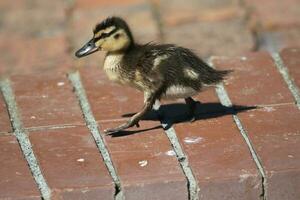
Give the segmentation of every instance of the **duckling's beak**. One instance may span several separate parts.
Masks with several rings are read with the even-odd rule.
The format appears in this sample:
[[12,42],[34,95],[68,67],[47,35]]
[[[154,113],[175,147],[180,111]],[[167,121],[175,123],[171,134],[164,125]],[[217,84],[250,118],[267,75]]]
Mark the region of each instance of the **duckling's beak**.
[[94,41],[94,39],[92,39],[89,41],[81,48],[75,53],[75,56],[79,58],[82,57],[86,56],[95,52],[99,50],[98,46],[97,48]]

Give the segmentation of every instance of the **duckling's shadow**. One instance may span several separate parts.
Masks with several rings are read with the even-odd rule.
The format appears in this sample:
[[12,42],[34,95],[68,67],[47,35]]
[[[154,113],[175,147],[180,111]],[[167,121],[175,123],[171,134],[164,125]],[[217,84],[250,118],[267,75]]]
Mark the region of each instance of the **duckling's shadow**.
[[141,129],[132,131],[128,130],[118,131],[120,132],[114,132],[107,135],[110,135],[112,137],[120,137],[129,135],[136,134],[149,131],[157,129],[159,129],[163,128],[162,125],[157,125],[159,126],[151,127],[153,128]]
[[[159,121],[164,124],[164,129],[166,130],[170,128],[174,124],[176,124],[191,121],[188,117],[188,106],[184,103],[176,103],[170,104],[162,105],[158,111],[153,110],[149,112],[144,116],[143,120]],[[256,106],[250,106],[234,105],[231,107],[227,107],[217,102],[211,103],[203,103],[197,102],[196,110],[195,115],[195,121],[205,119],[215,118],[227,115],[231,115],[235,114],[256,108]],[[139,133],[156,129],[162,128],[162,125],[151,128],[138,130],[134,131],[122,131],[115,133],[109,134],[113,137],[117,137],[129,135]],[[121,116],[124,117],[131,117],[136,113],[128,113]]]

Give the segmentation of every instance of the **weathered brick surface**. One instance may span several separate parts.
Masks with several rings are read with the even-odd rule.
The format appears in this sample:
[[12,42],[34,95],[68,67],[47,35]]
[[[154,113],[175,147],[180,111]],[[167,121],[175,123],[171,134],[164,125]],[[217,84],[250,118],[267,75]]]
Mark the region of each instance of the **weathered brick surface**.
[[[121,137],[105,137],[107,144],[109,150],[116,169],[121,180],[126,199],[179,199],[177,200],[187,199],[187,186],[186,180],[182,172],[173,150],[159,122],[144,121],[140,122],[141,128],[132,128],[122,134],[129,134]],[[100,124],[101,129],[111,128],[120,124],[120,122],[109,122]]]
[[289,49],[284,49],[280,54],[283,61],[288,70],[290,75],[297,86],[300,88],[300,52],[300,48],[287,48]]
[[[55,1],[51,2],[45,1],[30,1],[17,1],[19,2],[7,3],[1,6],[1,15],[2,19],[1,28],[2,26],[1,32],[24,36],[29,38],[46,37],[62,34],[64,30],[65,26],[66,16],[65,12],[67,7],[67,2],[61,1]],[[12,5],[16,3],[18,5]]]
[[282,29],[266,31],[258,31],[258,32],[257,36],[258,40],[257,42],[258,46],[257,48],[261,51],[262,50],[272,52],[278,52],[285,48],[294,47],[300,46],[300,27],[293,27],[286,29]]
[[[232,19],[224,21],[209,22],[205,22],[186,23],[181,25],[175,26],[165,27],[164,32],[166,42],[170,43],[174,43],[185,47],[190,48],[197,52],[201,57],[206,58],[212,55],[229,55],[227,56],[238,55],[242,53],[250,51],[253,47],[253,40],[250,32],[246,30],[242,19]],[[236,35],[237,31],[240,34]]]
[[7,1],[0,6],[1,14],[0,47],[1,49],[5,49],[2,54],[0,64],[0,74],[22,74],[34,71],[36,72],[45,71],[62,70],[62,68],[66,69],[66,66],[71,62],[67,52],[69,47],[65,33],[67,19],[66,12],[69,3],[62,1],[49,2],[33,1],[25,1],[10,3]]
[[72,189],[68,189],[64,191],[54,191],[53,197],[56,199],[70,200],[79,199],[85,199],[90,200],[97,199],[106,200],[114,199],[113,196],[114,192],[112,188],[113,187],[106,188],[108,187],[100,187],[102,188],[96,187],[87,187],[89,188],[77,189],[79,188]]
[[200,194],[200,199],[258,199],[261,193],[261,178],[252,159],[248,149],[232,119],[231,115],[227,116],[215,117],[211,118],[209,116],[205,117],[198,121],[191,123],[183,123],[175,125],[175,129],[182,145],[188,157],[189,162],[198,181],[201,189]]
[[113,0],[109,1],[103,0],[77,0],[75,5],[77,9],[91,9],[104,7],[117,6],[125,6],[127,7],[135,4],[146,3],[146,1],[144,0],[128,0],[124,1],[120,0]]
[[288,0],[284,1],[276,0],[261,1],[257,0],[246,0],[245,2],[251,11],[251,18],[263,28],[265,29],[286,28],[287,28],[300,25],[299,15],[300,13],[299,5],[299,1],[295,0]]
[[203,0],[199,1],[195,0],[189,0],[188,2],[184,1],[176,0],[151,0],[158,8],[164,24],[167,25],[175,25],[188,22],[201,21],[219,21],[228,19],[240,16],[242,16],[244,11],[242,7],[240,7],[237,0],[215,1]]
[[12,132],[11,125],[10,126],[10,121],[7,110],[2,94],[0,92],[0,132]]
[[287,106],[269,107],[238,114],[257,152],[261,159],[267,174],[267,195],[269,199],[297,199],[300,195],[299,191],[300,179],[300,162],[299,157],[300,153],[299,138],[299,134],[300,126],[299,128],[300,113],[298,109],[295,105],[285,105]]
[[[245,53],[252,50],[257,40],[257,49],[273,51],[289,46],[299,46],[299,15],[300,11],[297,0],[242,1],[236,0],[217,1],[205,0],[191,0],[187,1],[171,0],[121,0],[31,1],[0,1],[0,48],[6,50],[1,52],[0,69],[0,77],[12,74],[28,74],[11,78],[21,118],[25,128],[39,127],[38,131],[30,132],[29,136],[44,176],[52,191],[53,199],[113,199],[115,188],[92,137],[84,124],[81,111],[68,79],[64,73],[72,67],[80,67],[83,83],[94,114],[102,129],[116,126],[125,121],[129,114],[140,110],[143,103],[143,94],[134,89],[109,82],[102,70],[104,53],[97,53],[79,60],[74,58],[74,52],[90,39],[94,25],[108,16],[116,15],[122,17],[129,23],[137,42],[163,41],[191,48],[204,59],[212,55],[228,56],[246,54],[246,57],[218,57],[214,62],[217,68],[235,70],[224,83],[233,104],[241,106],[261,105],[266,107],[246,112],[237,111],[267,173],[266,196],[270,199],[299,199],[300,174],[298,130],[299,112],[294,104],[294,100],[268,53],[251,54]],[[174,125],[178,136],[201,188],[200,199],[257,199],[262,191],[261,179],[248,150],[230,115],[218,101],[213,90],[206,90],[194,98],[203,103],[197,105],[197,121],[193,123],[179,123]],[[120,178],[126,199],[187,199],[187,182],[164,131],[160,128],[154,111],[142,120],[140,129],[133,128],[117,137],[104,136],[117,172]],[[0,158],[3,162],[0,168],[0,198],[25,199],[40,199],[40,195],[16,141],[11,132],[10,123],[3,99],[0,94]],[[281,52],[282,59],[296,85],[300,87],[299,56],[298,48],[290,48]],[[165,105],[160,108],[168,119],[183,121],[187,113],[187,105],[180,101],[164,101]],[[51,130],[43,129],[43,126],[60,127],[67,124],[77,127]],[[61,74],[53,73],[60,70]]]
[[26,199],[31,200],[36,199],[36,200],[40,199],[40,195],[36,185],[26,162],[19,147],[17,140],[14,136],[0,136],[0,157],[1,161],[0,170],[0,199]]
[[278,0],[261,1],[255,0],[245,0],[244,5],[247,9],[249,14],[248,23],[252,30],[257,33],[256,38],[258,38],[258,50],[267,50],[272,52],[281,50],[288,47],[293,46],[299,46],[300,24],[299,16],[300,12],[299,5],[299,1],[295,0],[280,1]]
[[275,36],[274,40],[277,41],[278,45],[279,46],[278,51],[284,49],[284,48],[295,47],[299,47],[300,45],[300,27],[292,27],[294,28],[283,29],[275,31],[274,32],[274,36]]
[[15,93],[17,103],[21,118],[25,127],[31,127],[59,125],[74,124],[83,124],[82,114],[78,103],[72,88],[65,74],[55,73],[48,74],[42,73],[44,74],[24,75],[15,76],[11,77],[12,86]]
[[193,49],[204,58],[214,55],[237,55],[243,52],[249,51],[253,48],[254,42],[251,35],[250,30],[248,30],[245,21],[245,9],[239,5],[238,1],[234,0],[218,1],[209,1],[205,0],[199,1],[194,0],[186,2],[184,1],[159,1],[153,0],[159,12],[163,26],[163,30],[164,40],[169,43],[174,43]]
[[293,98],[288,88],[280,74],[277,69],[270,55],[264,52],[249,54],[243,57],[236,57],[232,58],[224,57],[215,58],[213,61],[216,68],[221,69],[230,69],[234,70],[225,82],[225,88],[229,94],[231,100],[233,104],[248,105],[265,105],[274,104],[289,103],[293,103]]
[[87,67],[81,70],[81,77],[89,100],[96,120],[120,119],[123,115],[133,113],[138,111],[142,108],[143,104],[143,94],[140,92],[132,88],[119,85],[108,80],[102,68],[89,68]]
[[47,72],[52,73],[54,70],[59,71],[66,71],[67,68],[70,68],[70,58],[66,51],[68,46],[66,42],[66,38],[62,36],[53,37],[37,38],[31,38],[20,36],[14,35],[14,34],[7,38],[7,33],[3,33],[5,34],[0,34],[0,48],[5,50],[2,54],[0,65],[0,74],[20,74],[36,72]]
[[204,90],[197,94],[199,95],[195,96],[194,97],[195,100],[199,100],[202,103],[219,103],[219,100],[214,89],[216,87],[211,87],[209,88]]
[[97,196],[106,199],[113,199],[114,190],[114,186],[94,141],[86,127],[77,127],[75,128],[61,129],[46,131],[31,132],[29,136],[33,146],[33,149],[40,164],[44,176],[53,192],[54,197],[58,199],[73,199],[72,197],[77,196],[77,198],[91,198]]

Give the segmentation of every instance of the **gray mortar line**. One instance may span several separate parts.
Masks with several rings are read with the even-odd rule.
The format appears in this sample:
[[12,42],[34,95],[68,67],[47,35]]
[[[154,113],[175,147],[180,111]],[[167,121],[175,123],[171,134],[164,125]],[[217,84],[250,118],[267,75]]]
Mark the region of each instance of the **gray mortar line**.
[[188,190],[189,200],[197,200],[199,199],[199,195],[200,189],[196,179],[189,164],[188,159],[183,150],[181,146],[175,131],[173,127],[172,126],[168,129],[164,129],[169,126],[168,125],[167,123],[161,122],[162,125],[168,138],[172,145],[174,151],[180,164],[184,174],[187,180],[187,184]]
[[[261,197],[262,195],[263,200],[266,200],[267,199],[266,194],[267,185],[266,178],[266,174],[259,157],[255,150],[255,149],[252,143],[238,116],[236,114],[232,114],[233,119],[243,138],[247,145],[253,159],[261,175],[262,179],[262,192]],[[228,107],[228,109],[232,109],[232,103],[223,85],[224,84],[218,84],[216,88],[216,92],[220,101],[222,105]]]
[[293,102],[289,102],[285,103],[278,103],[270,104],[266,104],[254,105],[258,108],[273,107],[282,106],[291,105],[295,105],[295,103]]
[[46,200],[50,200],[51,198],[51,191],[43,175],[39,166],[39,164],[35,156],[29,139],[26,131],[23,127],[21,120],[20,121],[18,110],[13,91],[12,90],[10,82],[7,78],[6,80],[1,80],[0,83],[0,87],[4,97],[5,103],[6,103],[11,122],[13,129],[14,134],[16,137],[20,146],[24,156],[28,164],[35,181],[41,193],[43,199]]
[[75,90],[75,93],[79,102],[83,115],[84,118],[87,126],[90,131],[101,154],[105,164],[112,178],[115,185],[115,198],[116,200],[120,200],[125,199],[123,193],[121,186],[120,180],[114,167],[112,160],[105,144],[105,143],[104,139],[100,133],[99,128],[97,122],[94,117],[88,100],[86,94],[84,87],[83,87],[79,73],[76,71],[77,72],[69,73],[68,77],[72,84]]
[[157,28],[158,30],[159,35],[159,39],[162,41],[164,41],[163,23],[162,21],[161,16],[159,9],[159,5],[158,5],[154,2],[152,0],[148,0],[148,4],[150,5],[151,13],[154,20]]
[[[267,200],[267,195],[266,191],[267,189],[267,183],[266,174],[262,164],[261,160],[256,152],[256,151],[246,131],[243,126],[241,121],[237,115],[232,113],[232,117],[243,138],[247,145],[251,155],[262,178],[262,192],[261,197],[263,200]],[[215,90],[218,97],[222,105],[228,108],[228,111],[233,111],[232,105],[233,107],[233,105],[226,90],[225,89],[223,83],[221,83],[216,86]],[[214,68],[214,66],[212,60],[212,56],[208,61],[209,65]]]
[[296,104],[298,108],[299,110],[300,108],[300,93],[299,89],[295,84],[291,78],[289,74],[288,70],[284,64],[279,54],[277,53],[276,53],[271,54],[271,55],[275,63],[275,65],[282,76],[287,85],[295,100]]

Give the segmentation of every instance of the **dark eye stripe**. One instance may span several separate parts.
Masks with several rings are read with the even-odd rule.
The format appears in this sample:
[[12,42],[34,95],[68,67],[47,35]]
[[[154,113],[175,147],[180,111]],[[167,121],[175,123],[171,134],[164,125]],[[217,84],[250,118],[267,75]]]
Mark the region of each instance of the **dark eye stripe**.
[[93,39],[95,39],[95,41],[97,41],[103,38],[108,37],[115,33],[118,29],[119,28],[116,28],[114,29],[108,33],[103,33],[99,36]]

